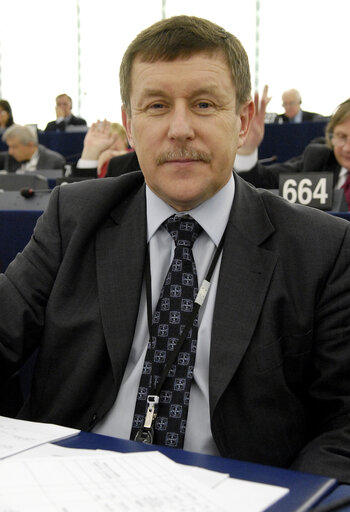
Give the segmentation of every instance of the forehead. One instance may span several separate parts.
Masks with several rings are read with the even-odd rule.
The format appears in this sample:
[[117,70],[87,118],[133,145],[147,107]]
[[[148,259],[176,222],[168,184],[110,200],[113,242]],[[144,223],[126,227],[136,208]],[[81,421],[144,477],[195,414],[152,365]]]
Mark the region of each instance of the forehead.
[[349,116],[344,120],[340,123],[337,124],[334,129],[334,133],[341,133],[350,134],[350,113]]
[[7,144],[12,146],[19,145],[23,145],[19,140],[19,138],[17,137],[8,137],[6,143],[7,141]]
[[283,102],[284,101],[297,101],[298,99],[297,94],[293,92],[287,92],[282,95]]
[[69,101],[68,97],[64,96],[61,96],[57,98],[56,101],[57,104],[70,104],[70,99]]
[[212,86],[229,85],[234,89],[234,84],[231,71],[224,56],[221,52],[210,53],[204,52],[200,52],[187,57],[180,57],[171,61],[159,60],[152,62],[143,62],[140,57],[136,57],[132,67],[131,80],[131,93],[137,90],[146,90],[150,87],[165,88],[170,91],[173,85],[177,87],[181,84],[185,87],[199,87],[203,88]]

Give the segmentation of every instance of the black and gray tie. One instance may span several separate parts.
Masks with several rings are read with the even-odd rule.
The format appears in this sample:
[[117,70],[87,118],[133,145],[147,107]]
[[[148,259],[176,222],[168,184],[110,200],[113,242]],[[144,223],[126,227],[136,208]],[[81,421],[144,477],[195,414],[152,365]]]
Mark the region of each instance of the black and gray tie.
[[[131,435],[132,440],[144,422],[148,395],[152,395],[159,381],[161,374],[177,344],[186,325],[190,322],[195,300],[198,290],[197,274],[192,252],[193,244],[203,229],[191,216],[180,216],[176,214],[162,223],[175,242],[174,257],[166,277],[155,312],[153,316],[150,338],[146,354],[138,392]],[[170,368],[159,395],[159,402],[156,420],[154,426],[154,443],[179,448],[183,447],[190,393],[190,389],[193,373],[197,343],[198,323],[198,313],[194,319],[184,342],[176,359]]]

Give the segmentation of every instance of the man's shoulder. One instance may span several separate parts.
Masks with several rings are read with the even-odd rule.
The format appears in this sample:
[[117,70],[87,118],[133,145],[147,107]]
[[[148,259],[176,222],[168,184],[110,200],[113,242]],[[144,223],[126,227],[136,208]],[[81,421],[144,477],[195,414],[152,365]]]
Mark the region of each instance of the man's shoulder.
[[57,126],[55,121],[51,121],[49,122],[48,122],[46,126],[44,131],[49,131],[56,130],[56,126]]
[[87,124],[86,120],[80,117],[73,115],[72,115],[70,119],[68,124],[75,125],[87,125]]
[[315,141],[308,144],[305,149],[303,154],[304,162],[304,172],[335,172],[340,166],[335,157],[334,151],[330,148],[324,143]]
[[271,221],[275,228],[296,233],[302,242],[306,243],[307,233],[311,232],[320,234],[322,232],[336,233],[338,228],[338,232],[344,232],[349,226],[349,222],[319,209],[298,204],[291,203],[278,195],[267,190],[261,189],[256,190],[262,200],[267,213]]
[[132,195],[140,189],[144,183],[144,178],[141,171],[135,171],[119,177],[114,177],[98,179],[90,179],[63,185],[60,186],[60,200],[69,202],[73,207],[75,200],[79,201],[82,197],[87,205],[103,203],[107,205],[117,204],[123,201],[127,201],[128,197]]
[[113,178],[93,179],[62,185],[54,189],[49,205],[48,209],[55,214],[58,212],[62,226],[70,230],[79,226],[85,234],[96,230],[102,221],[111,216],[117,215],[119,218],[128,212],[134,198],[138,197],[136,202],[140,203],[144,181],[142,173],[140,171]]
[[341,219],[319,209],[297,204],[291,203],[274,192],[261,188],[256,188],[238,177],[236,181],[240,209],[247,205],[251,205],[249,209],[246,207],[245,217],[250,217],[250,223],[254,223],[254,216],[261,218],[266,214],[269,220],[276,230],[281,230],[287,232],[295,231],[301,240],[305,239],[305,234],[312,230],[324,229],[328,226],[334,227],[339,226],[341,232],[350,225],[347,220]]
[[306,111],[303,110],[302,113],[302,121],[326,121],[327,119],[327,118],[318,113]]

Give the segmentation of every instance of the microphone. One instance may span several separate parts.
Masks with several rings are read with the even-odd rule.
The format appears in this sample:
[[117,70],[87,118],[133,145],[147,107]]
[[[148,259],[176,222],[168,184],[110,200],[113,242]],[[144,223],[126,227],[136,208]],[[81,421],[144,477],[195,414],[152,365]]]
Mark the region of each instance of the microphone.
[[50,189],[38,189],[26,188],[22,188],[20,191],[20,193],[23,197],[28,198],[32,197],[36,194],[43,193],[51,193],[52,190]]

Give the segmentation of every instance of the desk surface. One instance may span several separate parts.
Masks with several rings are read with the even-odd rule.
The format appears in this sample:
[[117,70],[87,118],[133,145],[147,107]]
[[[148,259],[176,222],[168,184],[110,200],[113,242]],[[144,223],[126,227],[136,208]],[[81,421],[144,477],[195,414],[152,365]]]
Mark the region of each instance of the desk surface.
[[241,479],[286,487],[290,489],[289,493],[277,503],[268,509],[268,512],[285,512],[306,511],[336,487],[336,481],[329,478],[293,471],[219,457],[194,453],[170,448],[149,446],[134,442],[91,433],[82,432],[78,435],[61,441],[55,444],[72,448],[103,449],[121,452],[130,452],[156,449],[178,463],[202,467],[216,471],[228,473],[233,477]]
[[9,264],[15,257],[17,253],[22,251],[25,246],[29,241],[33,232],[34,227],[39,217],[43,212],[39,210],[33,211],[29,210],[17,211],[0,211],[0,272],[4,272]]

